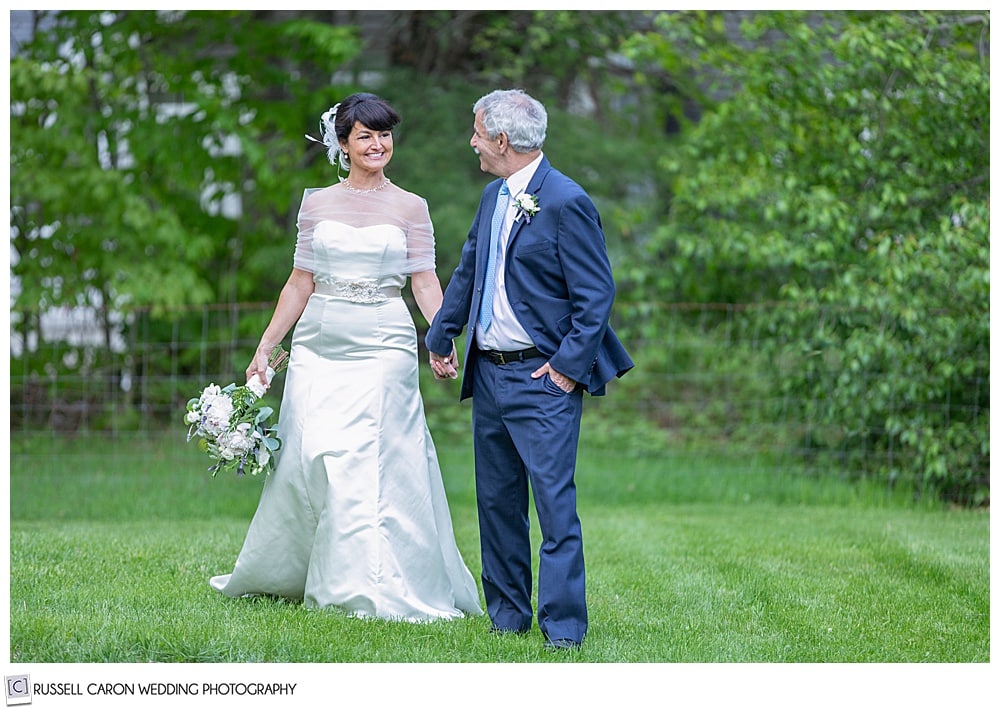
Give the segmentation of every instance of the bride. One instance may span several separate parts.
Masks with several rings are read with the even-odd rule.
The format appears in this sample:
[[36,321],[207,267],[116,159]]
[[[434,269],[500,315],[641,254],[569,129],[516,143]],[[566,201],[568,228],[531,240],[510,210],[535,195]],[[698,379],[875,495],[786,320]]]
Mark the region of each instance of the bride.
[[353,94],[324,114],[321,125],[329,160],[349,171],[347,178],[329,187],[306,190],[300,207],[293,267],[246,374],[264,379],[268,355],[294,325],[289,364],[277,427],[282,446],[231,574],[211,578],[211,586],[227,596],[272,595],[301,600],[308,607],[342,609],[354,615],[414,621],[482,614],[477,587],[457,548],[435,448],[426,424],[419,388],[416,331],[400,290],[409,274],[414,298],[423,316],[431,323],[440,306],[443,294],[435,270],[433,228],[425,200],[392,184],[383,171],[393,155],[393,129],[401,120],[395,110],[375,94]]

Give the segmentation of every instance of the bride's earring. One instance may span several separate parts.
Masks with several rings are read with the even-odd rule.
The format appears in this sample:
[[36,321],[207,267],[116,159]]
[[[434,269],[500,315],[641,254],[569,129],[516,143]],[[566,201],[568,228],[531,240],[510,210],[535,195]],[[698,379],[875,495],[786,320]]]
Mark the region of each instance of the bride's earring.
[[347,171],[349,174],[350,168],[350,159],[341,145],[338,149],[337,166],[338,180],[342,181],[347,178],[341,175],[341,170]]

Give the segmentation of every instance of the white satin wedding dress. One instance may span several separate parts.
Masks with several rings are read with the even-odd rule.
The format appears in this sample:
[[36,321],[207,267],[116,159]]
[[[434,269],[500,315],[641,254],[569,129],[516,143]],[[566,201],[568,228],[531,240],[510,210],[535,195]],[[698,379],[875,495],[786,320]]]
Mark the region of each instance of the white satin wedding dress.
[[356,193],[341,185],[306,192],[299,214],[295,266],[314,273],[315,289],[294,331],[277,426],[282,445],[232,573],[211,578],[211,586],[227,596],[272,595],[301,600],[308,607],[335,607],[357,616],[418,621],[482,614],[477,587],[458,550],[434,444],[426,424],[418,383],[418,356],[415,326],[399,291],[410,273],[434,268],[433,231],[425,201],[391,184],[376,192]]

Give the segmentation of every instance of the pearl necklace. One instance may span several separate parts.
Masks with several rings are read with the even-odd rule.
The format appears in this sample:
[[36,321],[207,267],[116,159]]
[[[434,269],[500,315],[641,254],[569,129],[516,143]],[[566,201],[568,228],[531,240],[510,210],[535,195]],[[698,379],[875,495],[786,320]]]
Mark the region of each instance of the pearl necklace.
[[391,183],[388,177],[384,177],[382,183],[375,187],[370,189],[359,189],[352,186],[348,177],[342,183],[349,191],[362,194],[372,193],[381,190]]

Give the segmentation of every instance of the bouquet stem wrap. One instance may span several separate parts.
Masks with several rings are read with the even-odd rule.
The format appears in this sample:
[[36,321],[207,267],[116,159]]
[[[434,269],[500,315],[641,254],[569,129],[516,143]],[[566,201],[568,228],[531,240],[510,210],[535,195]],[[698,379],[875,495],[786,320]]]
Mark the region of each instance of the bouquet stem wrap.
[[262,383],[258,375],[254,375],[249,378],[245,386],[259,398],[263,396],[267,389],[268,389],[275,374],[275,370],[269,365],[265,372],[266,384]]

